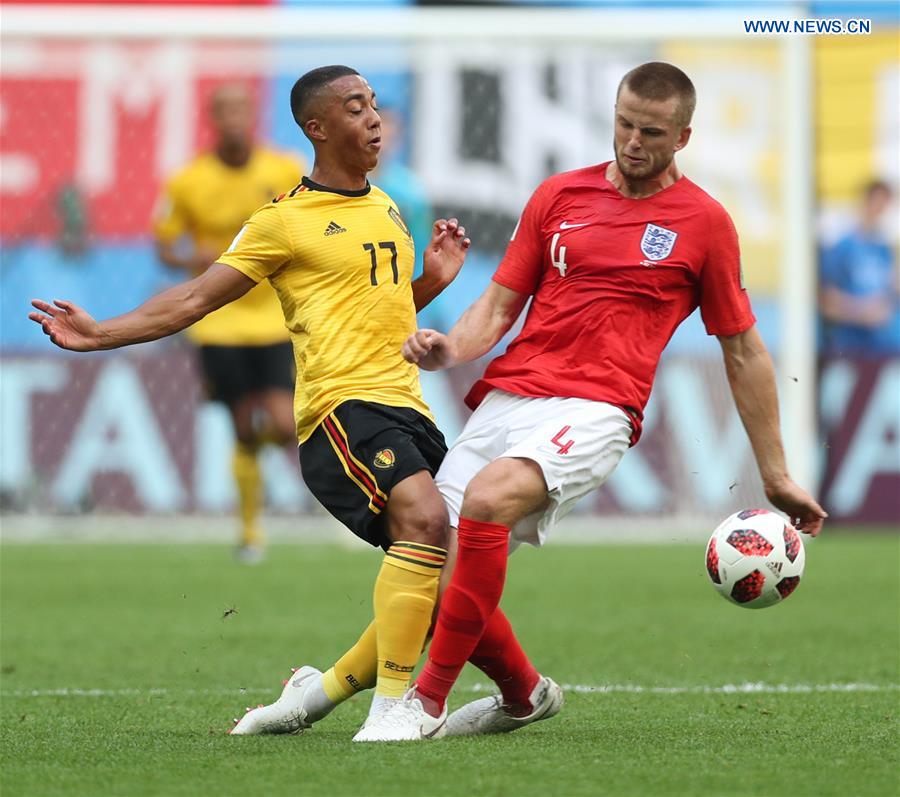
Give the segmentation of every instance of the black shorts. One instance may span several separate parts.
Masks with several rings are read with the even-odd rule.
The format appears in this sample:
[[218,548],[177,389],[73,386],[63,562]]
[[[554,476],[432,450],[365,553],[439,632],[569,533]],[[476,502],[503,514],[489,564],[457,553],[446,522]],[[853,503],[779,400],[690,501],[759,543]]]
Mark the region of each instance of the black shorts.
[[283,389],[294,392],[294,361],[291,343],[286,342],[264,346],[215,346],[205,345],[200,347],[200,357],[207,394],[210,400],[231,404],[251,394],[270,389]]
[[393,485],[422,470],[435,474],[447,451],[443,435],[429,419],[412,409],[350,399],[337,407],[299,448],[301,471],[306,485],[322,505],[357,536],[374,546],[389,547],[386,524],[386,504]]

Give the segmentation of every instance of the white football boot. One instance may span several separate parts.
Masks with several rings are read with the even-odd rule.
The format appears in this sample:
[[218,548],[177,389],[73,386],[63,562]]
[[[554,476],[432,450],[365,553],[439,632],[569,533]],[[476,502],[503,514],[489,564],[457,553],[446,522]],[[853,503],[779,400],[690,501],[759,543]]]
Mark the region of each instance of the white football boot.
[[322,674],[318,669],[310,666],[303,666],[292,671],[291,677],[284,682],[285,686],[279,699],[271,704],[248,708],[242,718],[235,720],[235,726],[228,732],[233,735],[245,735],[298,733],[312,726],[312,720],[308,720],[308,712],[304,705],[304,700],[311,687],[317,683]]
[[235,559],[240,564],[252,566],[258,565],[264,561],[266,557],[266,551],[263,546],[252,544],[241,544],[235,550]]
[[355,742],[418,741],[436,739],[442,737],[446,731],[447,710],[446,705],[440,717],[434,718],[426,712],[420,699],[416,698],[414,687],[405,696],[386,712],[375,717],[370,717],[352,740]]
[[360,729],[360,732],[370,726],[380,721],[381,717],[393,709],[400,699],[387,698],[375,695],[372,701],[369,712],[366,719]]
[[549,677],[541,676],[529,699],[533,710],[528,715],[517,717],[509,713],[504,706],[502,696],[496,695],[475,700],[454,711],[447,719],[446,728],[446,736],[457,736],[491,734],[511,732],[534,722],[552,717],[560,711],[564,703],[563,690]]

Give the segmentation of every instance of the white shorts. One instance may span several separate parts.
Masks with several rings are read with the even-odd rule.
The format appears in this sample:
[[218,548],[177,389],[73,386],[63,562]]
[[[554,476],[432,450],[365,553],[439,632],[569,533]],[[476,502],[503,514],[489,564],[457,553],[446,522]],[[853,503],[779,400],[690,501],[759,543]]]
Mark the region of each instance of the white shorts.
[[570,511],[578,499],[603,484],[613,471],[630,444],[632,429],[629,417],[623,410],[610,404],[578,398],[543,398],[523,397],[495,389],[488,394],[467,422],[461,434],[449,450],[435,478],[435,482],[448,507],[451,526],[457,527],[464,493],[469,481],[491,461],[501,458],[523,458],[533,460],[541,469],[548,488],[549,506],[524,518],[511,531],[511,545],[525,542],[537,546],[542,545],[550,528]]

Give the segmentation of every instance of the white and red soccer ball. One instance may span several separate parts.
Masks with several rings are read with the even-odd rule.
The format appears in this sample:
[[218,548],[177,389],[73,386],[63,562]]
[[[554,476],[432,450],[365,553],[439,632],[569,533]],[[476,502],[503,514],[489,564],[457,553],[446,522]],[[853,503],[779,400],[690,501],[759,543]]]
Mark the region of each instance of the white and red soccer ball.
[[748,608],[765,608],[786,599],[796,588],[804,571],[805,551],[798,531],[777,514],[763,509],[747,509],[734,514],[721,523],[711,536],[706,551],[706,565],[708,574],[714,586],[724,598],[736,604]]

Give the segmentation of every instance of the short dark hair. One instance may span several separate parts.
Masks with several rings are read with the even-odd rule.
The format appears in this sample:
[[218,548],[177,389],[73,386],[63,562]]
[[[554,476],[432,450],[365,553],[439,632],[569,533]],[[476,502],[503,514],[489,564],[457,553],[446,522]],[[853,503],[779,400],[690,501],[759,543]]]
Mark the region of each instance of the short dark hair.
[[303,129],[305,124],[309,119],[309,108],[312,101],[324,86],[339,78],[352,75],[359,75],[358,71],[350,67],[342,65],[329,65],[314,69],[301,76],[292,87],[290,98],[291,110],[296,123]]
[[665,101],[675,96],[678,100],[678,109],[676,113],[676,120],[683,127],[687,127],[690,123],[696,104],[696,90],[691,80],[681,69],[664,62],[648,62],[629,71],[622,79],[617,90],[617,99],[623,87],[627,87],[631,92],[644,99],[655,101]]
[[863,192],[866,199],[869,200],[876,194],[883,193],[890,197],[893,195],[892,187],[885,181],[881,179],[873,179],[866,184]]

